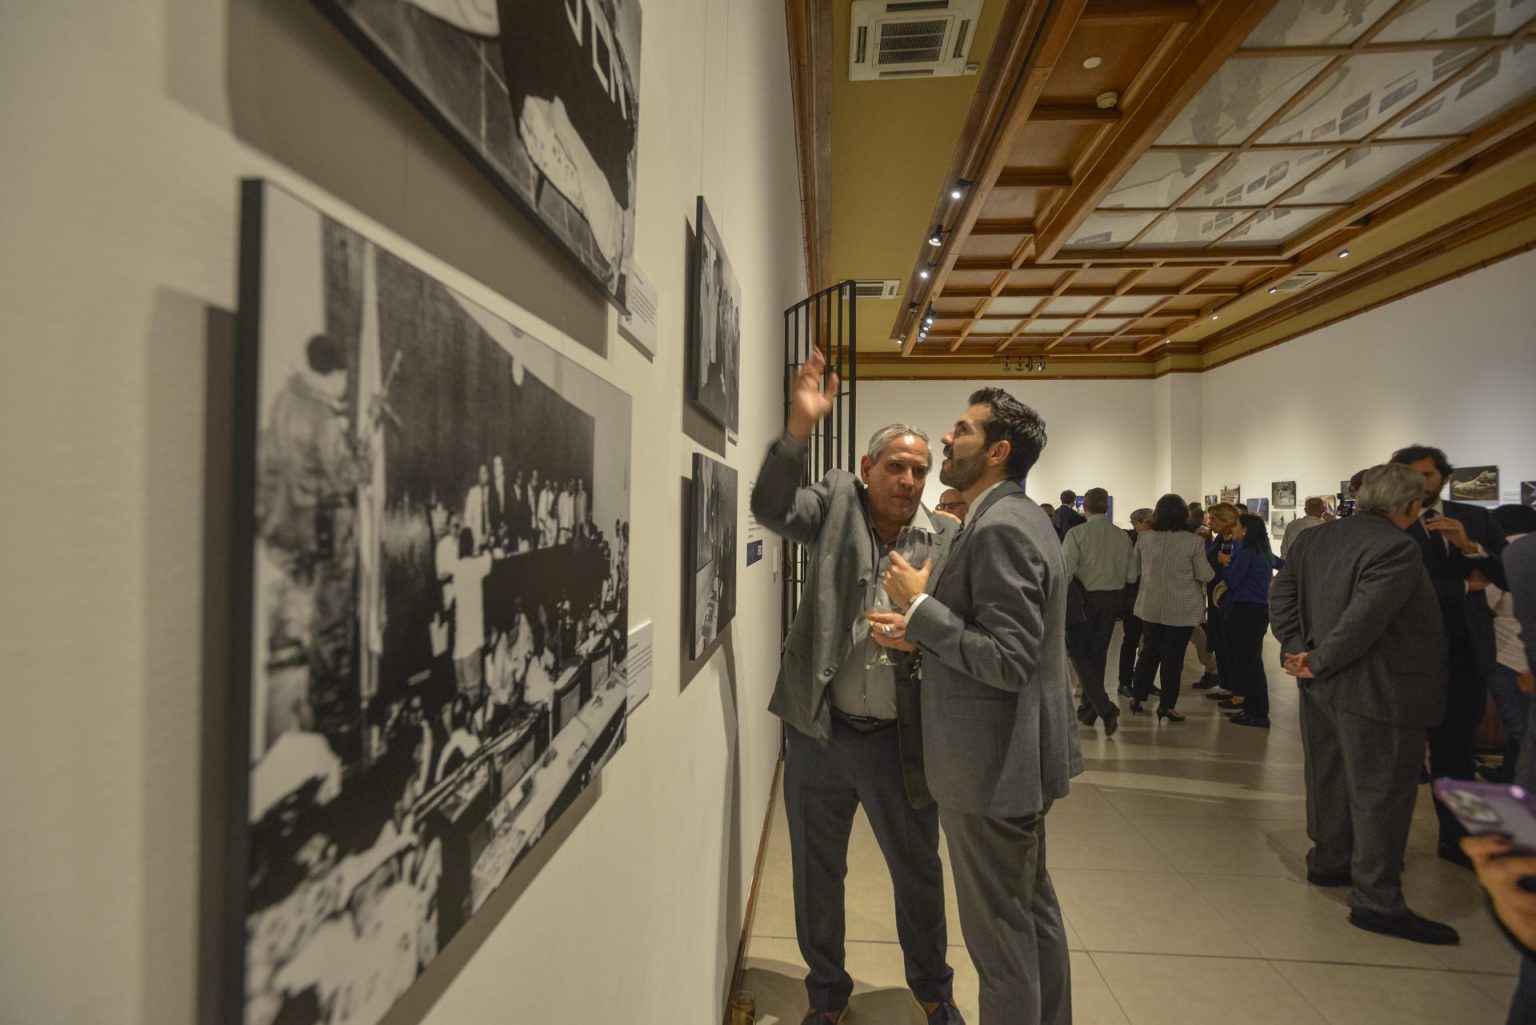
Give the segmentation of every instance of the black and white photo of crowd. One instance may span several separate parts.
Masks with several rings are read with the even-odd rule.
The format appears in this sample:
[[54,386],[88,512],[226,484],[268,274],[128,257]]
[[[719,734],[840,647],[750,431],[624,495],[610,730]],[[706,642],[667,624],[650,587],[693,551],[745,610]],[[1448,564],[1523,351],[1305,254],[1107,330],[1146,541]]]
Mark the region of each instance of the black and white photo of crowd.
[[244,968],[245,1025],[370,1025],[379,1020],[625,741],[630,421],[629,397],[445,285],[280,190],[251,182],[245,196],[261,207],[260,262],[257,482]]
[[512,192],[614,299],[624,305],[624,275],[633,253],[637,152],[641,11],[638,0],[318,0],[320,7],[410,94],[501,188]]
[[739,426],[739,383],[741,292],[718,231],[709,212],[703,196],[697,199],[697,224],[695,306],[691,316],[694,378],[693,399],[715,420],[735,433]]
[[732,467],[699,453],[694,452],[689,555],[693,573],[691,658],[698,659],[719,636],[724,627],[734,618],[736,601],[737,545],[737,474]]

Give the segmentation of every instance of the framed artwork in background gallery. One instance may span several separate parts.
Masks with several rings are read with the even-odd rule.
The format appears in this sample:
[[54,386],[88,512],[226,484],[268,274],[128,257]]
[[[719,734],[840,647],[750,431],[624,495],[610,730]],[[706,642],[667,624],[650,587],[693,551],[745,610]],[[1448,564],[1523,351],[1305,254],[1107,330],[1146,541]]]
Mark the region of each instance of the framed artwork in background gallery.
[[1220,491],[1220,501],[1234,505],[1242,504],[1241,489],[1240,485],[1231,487],[1223,487]]
[[230,724],[224,744],[228,821],[208,835],[219,847],[227,925],[218,948],[220,1021],[242,1025],[294,1022],[375,1025],[607,765],[626,739],[631,398],[540,340],[344,223],[267,182],[247,181],[242,190],[238,426]]
[[693,454],[688,563],[693,577],[687,583],[691,629],[690,658],[699,659],[734,617],[736,601],[737,555],[737,475],[734,468],[697,452]]
[[1340,486],[1338,496],[1341,499],[1345,499],[1349,498],[1349,487],[1350,483],[1349,479],[1345,479],[1340,482]]
[[1520,504],[1528,506],[1536,506],[1536,481],[1522,481],[1520,484]]
[[484,0],[472,3],[437,0],[314,0],[319,8],[499,191],[511,199],[615,303],[626,309],[626,277],[634,249],[640,55],[642,13],[638,0]]
[[1247,503],[1250,513],[1258,516],[1262,518],[1267,518],[1270,508],[1270,500],[1266,497],[1256,497],[1248,499]]
[[698,408],[734,435],[739,427],[739,391],[741,291],[722,240],[703,196],[697,197],[695,242],[691,260],[693,300],[688,319],[689,357],[689,397]]
[[1208,508],[1219,503],[1220,497],[1217,495],[1204,495],[1204,505]]
[[1452,470],[1449,479],[1448,497],[1455,501],[1480,502],[1497,502],[1499,498],[1499,475],[1498,466],[1483,466],[1457,467]]
[[1272,514],[1270,526],[1270,530],[1272,539],[1282,537],[1289,521],[1288,520],[1285,513],[1277,510]]
[[1292,509],[1296,507],[1296,498],[1297,494],[1295,481],[1272,482],[1272,488],[1271,503],[1277,509]]

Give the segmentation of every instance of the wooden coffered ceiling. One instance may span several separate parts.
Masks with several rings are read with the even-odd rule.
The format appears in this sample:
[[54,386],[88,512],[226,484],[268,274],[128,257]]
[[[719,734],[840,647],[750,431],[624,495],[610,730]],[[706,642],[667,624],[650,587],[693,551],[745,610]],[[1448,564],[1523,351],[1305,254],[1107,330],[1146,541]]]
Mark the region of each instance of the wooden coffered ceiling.
[[897,278],[903,298],[862,304],[860,377],[967,377],[1012,375],[1025,362],[1052,376],[1144,376],[1203,369],[1536,245],[1536,1],[1511,0],[987,0],[973,55],[981,73],[967,78],[849,83],[846,53],[850,0],[788,0],[809,274],[818,286],[845,278]]

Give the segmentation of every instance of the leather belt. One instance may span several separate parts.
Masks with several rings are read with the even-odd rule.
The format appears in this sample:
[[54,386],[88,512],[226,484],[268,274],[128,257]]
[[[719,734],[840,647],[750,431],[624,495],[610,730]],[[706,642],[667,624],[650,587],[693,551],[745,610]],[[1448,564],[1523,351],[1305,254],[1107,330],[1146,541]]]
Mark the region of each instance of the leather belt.
[[895,726],[897,719],[881,719],[873,717],[851,715],[833,707],[831,711],[833,719],[857,732],[866,734],[875,732]]

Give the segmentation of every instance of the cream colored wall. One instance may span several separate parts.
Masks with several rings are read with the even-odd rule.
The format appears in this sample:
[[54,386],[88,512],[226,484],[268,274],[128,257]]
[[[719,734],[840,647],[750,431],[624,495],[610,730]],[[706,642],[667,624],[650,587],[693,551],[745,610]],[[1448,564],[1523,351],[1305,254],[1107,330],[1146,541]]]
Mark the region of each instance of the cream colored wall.
[[[804,292],[783,9],[755,0],[645,0],[637,258],[661,294],[659,355],[653,365],[615,334],[596,292],[306,3],[259,0],[126,0],[111,4],[4,4],[0,14],[0,333],[7,361],[0,383],[0,537],[4,546],[0,670],[7,702],[0,724],[0,907],[0,1022],[189,1025],[197,1019],[202,688],[206,614],[218,624],[219,567],[203,554],[223,544],[222,482],[204,471],[227,469],[226,396],[208,383],[226,364],[236,284],[237,179],[262,174],[355,223],[500,314],[552,341],[555,329],[606,344],[607,358],[564,340],[561,351],[634,395],[631,618],[656,620],[655,689],[593,799],[580,801],[535,857],[442,955],[390,1022],[577,1021],[705,1022],[719,1019],[776,753],[779,726],[764,710],[776,665],[779,590],[768,561],[739,571],[738,616],[725,644],[702,666],[685,665],[680,543],[691,452],[717,447],[742,476],[739,536],[745,538],[745,485],[780,421],[780,311]],[[685,236],[698,192],[705,192],[743,287],[741,444],[729,445],[683,410]]]

